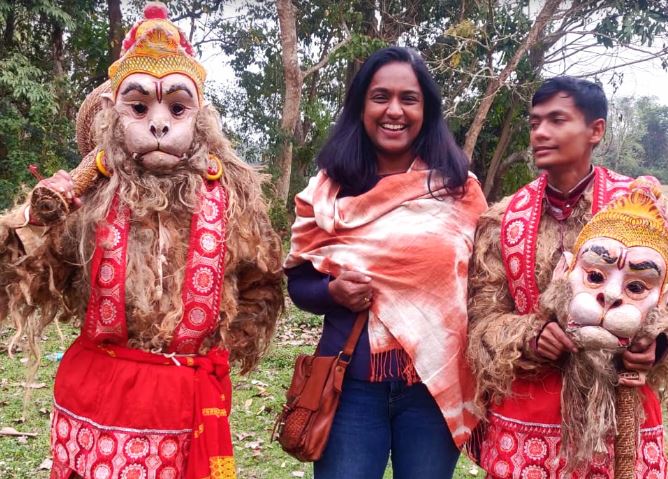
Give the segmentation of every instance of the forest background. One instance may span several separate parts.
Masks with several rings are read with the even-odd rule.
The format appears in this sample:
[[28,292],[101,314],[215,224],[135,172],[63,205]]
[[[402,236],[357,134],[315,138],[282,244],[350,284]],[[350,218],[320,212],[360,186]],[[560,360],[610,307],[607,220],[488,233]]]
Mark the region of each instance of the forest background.
[[[528,108],[530,97],[543,79],[563,72],[600,81],[612,98],[606,140],[596,150],[596,161],[628,175],[651,174],[668,184],[668,0],[337,0],[270,0],[264,1],[185,0],[164,2],[189,38],[209,72],[205,95],[221,112],[224,126],[242,159],[265,167],[273,178],[266,190],[275,227],[288,239],[292,199],[315,171],[314,159],[340,109],[347,86],[365,58],[377,48],[397,43],[420,51],[442,89],[443,105],[450,128],[466,151],[490,201],[509,193],[536,176],[528,143]],[[28,165],[36,164],[45,176],[78,165],[74,123],[78,107],[89,92],[106,79],[108,65],[118,57],[122,36],[141,15],[144,0],[0,0],[0,212],[37,181],[28,173]],[[300,312],[289,303],[272,348],[258,369],[247,377],[234,376],[233,432],[239,476],[245,479],[312,478],[310,468],[289,457],[267,439],[290,377],[293,360],[297,353],[311,352],[319,334],[320,318]],[[45,333],[40,373],[33,383],[25,384],[27,352],[19,350],[14,358],[6,354],[6,344],[14,331],[0,327],[0,478],[44,478],[49,475],[48,426],[53,375],[63,349],[78,334],[75,327],[64,324],[62,331],[52,328]],[[654,72],[655,86],[631,97],[624,94],[630,71],[643,69]],[[463,458],[454,476],[458,479],[473,477],[480,472]],[[29,412],[22,409],[25,389],[35,391]]]
[[[442,90],[444,111],[453,133],[472,159],[471,165],[491,202],[512,191],[536,175],[528,146],[527,104],[542,78],[567,72],[603,82],[608,92],[616,92],[630,68],[650,67],[664,76],[668,90],[668,0],[517,0],[360,0],[262,1],[186,0],[165,2],[209,70],[206,96],[221,112],[226,130],[244,160],[264,165],[274,179],[266,190],[272,206],[272,218],[277,229],[286,234],[289,228],[292,197],[315,171],[314,159],[341,107],[346,87],[366,56],[379,47],[397,43],[415,48],[423,55]],[[108,65],[118,56],[123,35],[141,15],[143,0],[0,0],[0,211],[13,203],[22,185],[35,184],[27,165],[37,164],[44,175],[74,167],[80,160],[74,139],[74,123],[78,107],[89,92],[106,79]],[[597,161],[629,175],[651,174],[668,183],[668,100],[661,101],[646,90],[642,96],[627,97],[616,95],[611,103],[608,134],[604,144],[597,149]]]

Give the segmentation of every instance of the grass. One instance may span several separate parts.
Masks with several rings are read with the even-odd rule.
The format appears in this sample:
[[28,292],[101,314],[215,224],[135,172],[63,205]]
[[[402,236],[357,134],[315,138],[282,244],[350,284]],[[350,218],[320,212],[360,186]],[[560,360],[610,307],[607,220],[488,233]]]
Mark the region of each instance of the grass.
[[[282,406],[285,392],[290,381],[294,359],[299,353],[312,353],[320,331],[321,318],[298,310],[290,305],[284,319],[279,326],[274,344],[258,368],[247,376],[232,375],[234,390],[231,426],[239,479],[271,479],[312,478],[312,465],[301,463],[284,453],[278,444],[270,442],[270,435],[276,414]],[[0,428],[11,427],[21,432],[36,433],[36,437],[0,437],[0,479],[48,479],[49,441],[49,418],[52,400],[52,385],[58,363],[48,357],[64,349],[55,328],[50,327],[42,339],[43,356],[37,376],[31,384],[32,398],[23,420],[23,400],[28,352],[19,352],[11,359],[3,348],[11,335],[11,331],[0,329]],[[471,462],[461,458],[455,472],[455,479],[472,478]],[[78,334],[78,330],[64,325],[65,348]],[[389,465],[384,478],[393,476]]]

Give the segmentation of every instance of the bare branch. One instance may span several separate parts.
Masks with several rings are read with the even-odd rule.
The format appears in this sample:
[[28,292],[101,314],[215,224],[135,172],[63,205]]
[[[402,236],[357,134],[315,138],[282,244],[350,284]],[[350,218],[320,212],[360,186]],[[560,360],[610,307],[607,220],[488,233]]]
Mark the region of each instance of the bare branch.
[[482,101],[470,128],[467,133],[464,147],[464,151],[470,158],[486,117],[496,94],[510,75],[516,68],[521,58],[525,55],[529,48],[535,45],[548,22],[552,19],[560,4],[560,0],[547,0],[528,34],[522,43],[518,48],[512,58],[497,78],[493,79],[488,86]]
[[352,38],[347,28],[344,23],[343,29],[347,33],[346,37],[334,46],[329,52],[323,51],[323,54],[319,62],[306,70],[302,72],[302,80],[306,79],[306,78],[319,70],[328,64],[331,56],[339,49],[349,43]]
[[651,55],[646,56],[646,57],[634,60],[619,64],[617,64],[604,68],[595,71],[591,71],[584,74],[573,76],[580,77],[586,77],[594,75],[598,75],[609,71],[619,69],[627,66],[641,63],[653,60],[660,57],[664,55],[668,55],[668,47],[667,47]]

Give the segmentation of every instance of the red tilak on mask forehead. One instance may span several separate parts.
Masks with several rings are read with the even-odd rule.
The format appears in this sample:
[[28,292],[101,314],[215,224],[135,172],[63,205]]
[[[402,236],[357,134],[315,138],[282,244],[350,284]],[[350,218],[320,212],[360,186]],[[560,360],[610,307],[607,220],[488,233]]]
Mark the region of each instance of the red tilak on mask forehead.
[[628,249],[626,248],[621,248],[620,256],[619,257],[618,262],[618,266],[620,270],[624,268],[626,263],[628,253]]

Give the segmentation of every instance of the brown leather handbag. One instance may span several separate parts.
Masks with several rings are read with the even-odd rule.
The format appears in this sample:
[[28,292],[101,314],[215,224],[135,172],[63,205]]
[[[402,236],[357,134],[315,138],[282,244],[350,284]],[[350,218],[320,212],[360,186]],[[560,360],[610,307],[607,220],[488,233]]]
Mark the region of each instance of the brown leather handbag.
[[301,461],[307,462],[319,460],[325,449],[335,414],[339,403],[344,375],[368,316],[368,310],[358,313],[356,321],[342,351],[336,356],[298,355],[295,364],[295,368],[290,386],[286,394],[286,402],[275,423],[272,439],[276,438],[286,452]]

